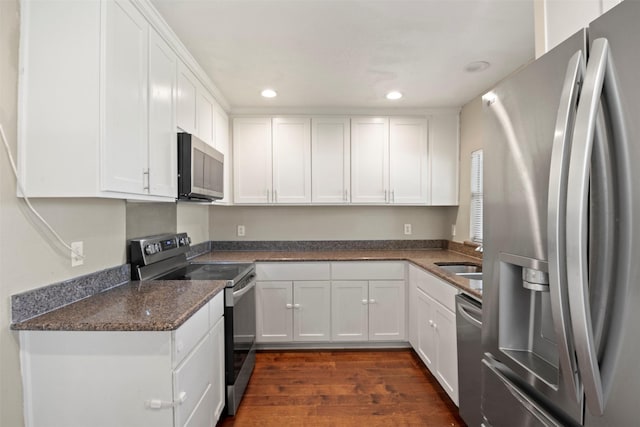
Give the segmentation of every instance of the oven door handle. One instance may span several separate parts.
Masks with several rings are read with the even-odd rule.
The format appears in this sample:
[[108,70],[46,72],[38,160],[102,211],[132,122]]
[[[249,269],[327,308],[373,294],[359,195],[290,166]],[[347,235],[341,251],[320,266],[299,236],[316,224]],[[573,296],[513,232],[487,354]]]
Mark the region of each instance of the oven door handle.
[[256,284],[256,280],[252,280],[248,285],[237,291],[233,292],[234,301],[242,297],[245,293],[249,292],[252,288],[254,288]]

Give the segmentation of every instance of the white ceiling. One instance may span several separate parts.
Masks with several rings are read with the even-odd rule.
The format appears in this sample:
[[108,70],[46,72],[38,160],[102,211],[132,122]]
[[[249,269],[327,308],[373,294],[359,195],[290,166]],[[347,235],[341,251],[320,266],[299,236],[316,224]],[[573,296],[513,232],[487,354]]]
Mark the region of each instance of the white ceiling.
[[[460,107],[530,60],[534,57],[533,0],[200,0],[151,0],[156,7],[230,103],[232,109],[276,107],[299,108],[427,108]],[[470,61],[490,61],[491,67],[483,72],[469,73],[463,70]],[[405,94],[401,100],[392,102],[384,98],[389,90],[399,90]],[[279,97],[269,100],[260,97],[260,91],[267,87],[275,89]]]

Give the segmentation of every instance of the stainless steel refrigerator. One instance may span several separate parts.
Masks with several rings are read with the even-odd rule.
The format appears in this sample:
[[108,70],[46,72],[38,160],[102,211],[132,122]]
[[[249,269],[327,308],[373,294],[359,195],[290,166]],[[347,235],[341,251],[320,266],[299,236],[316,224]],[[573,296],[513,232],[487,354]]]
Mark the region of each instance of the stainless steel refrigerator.
[[560,45],[499,84],[483,97],[485,123],[484,150],[484,272],[482,350],[482,411],[484,425],[497,427],[552,425],[617,426],[638,425],[640,414],[640,1],[626,0]]

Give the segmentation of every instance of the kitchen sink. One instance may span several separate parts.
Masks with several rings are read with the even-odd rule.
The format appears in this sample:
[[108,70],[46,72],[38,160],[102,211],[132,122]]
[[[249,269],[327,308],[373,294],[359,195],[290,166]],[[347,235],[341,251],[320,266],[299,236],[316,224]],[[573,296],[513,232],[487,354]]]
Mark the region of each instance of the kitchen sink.
[[482,272],[470,272],[468,273],[456,273],[457,276],[465,278],[472,280],[481,280],[483,279],[482,274]]
[[482,266],[470,263],[440,263],[436,262],[435,264],[440,268],[449,272],[457,275],[468,274],[480,274],[480,279],[481,277]]

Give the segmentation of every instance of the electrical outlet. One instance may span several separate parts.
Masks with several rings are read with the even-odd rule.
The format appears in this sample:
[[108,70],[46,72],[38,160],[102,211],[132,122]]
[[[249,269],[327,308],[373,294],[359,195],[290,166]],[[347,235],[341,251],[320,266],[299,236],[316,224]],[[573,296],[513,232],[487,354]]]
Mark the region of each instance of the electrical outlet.
[[456,235],[456,225],[454,224],[452,224],[451,229],[451,235],[454,236]]
[[242,237],[245,236],[245,226],[243,225],[238,225],[237,228],[237,235],[238,237]]
[[404,224],[404,234],[407,235],[411,235],[412,233],[412,225],[410,224]]
[[82,265],[84,260],[83,241],[71,242],[71,263],[72,267],[78,266]]

